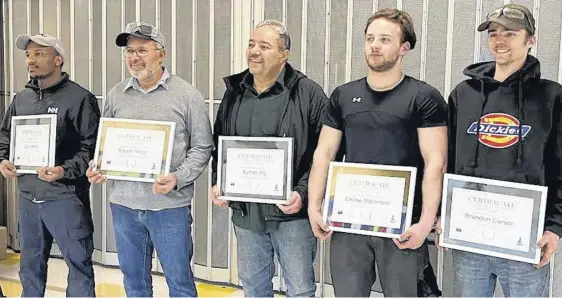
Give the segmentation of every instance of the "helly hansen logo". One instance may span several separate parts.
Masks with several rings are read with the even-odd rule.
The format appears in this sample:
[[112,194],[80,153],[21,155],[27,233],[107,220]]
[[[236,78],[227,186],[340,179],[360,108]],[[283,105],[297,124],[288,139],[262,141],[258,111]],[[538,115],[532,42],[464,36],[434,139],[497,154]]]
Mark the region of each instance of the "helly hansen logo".
[[362,102],[361,101],[362,98],[360,97],[353,97],[352,100],[353,104],[354,103]]
[[[482,116],[479,132],[479,142],[489,147],[501,149],[502,148],[507,148],[515,144],[519,141],[519,129],[520,123],[518,119],[510,115],[502,113],[493,113]],[[521,137],[525,138],[530,131],[532,127],[528,125],[521,125]],[[477,134],[478,122],[474,121],[470,126],[467,131],[468,134]]]
[[51,114],[57,114],[58,112],[58,108],[56,107],[48,107],[48,111],[47,112]]

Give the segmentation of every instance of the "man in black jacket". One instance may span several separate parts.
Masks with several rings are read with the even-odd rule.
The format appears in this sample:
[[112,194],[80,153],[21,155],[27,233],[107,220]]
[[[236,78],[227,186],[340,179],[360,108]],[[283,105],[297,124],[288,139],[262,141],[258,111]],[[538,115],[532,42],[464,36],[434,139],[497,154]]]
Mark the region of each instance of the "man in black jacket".
[[[527,53],[535,44],[535,19],[526,7],[514,4],[508,4],[490,13],[485,21],[479,26],[478,31],[488,30],[488,47],[495,61],[475,64],[467,67],[463,73],[471,78],[460,83],[452,92],[449,98],[449,173],[535,185],[545,185],[549,187],[548,192],[544,233],[536,245],[542,249],[542,258],[537,265],[457,250],[453,250],[454,296],[492,297],[498,277],[506,296],[547,296],[549,285],[549,266],[545,266],[556,249],[562,230],[562,86],[557,83],[541,78],[539,61]],[[535,246],[531,238],[531,247]]]
[[233,211],[232,219],[237,237],[237,250],[239,275],[246,296],[257,297],[273,296],[272,279],[275,273],[274,252],[276,253],[284,273],[288,296],[314,296],[316,290],[313,266],[317,244],[311,229],[307,214],[307,184],[312,157],[319,135],[319,123],[328,99],[321,87],[287,63],[290,52],[290,38],[286,28],[282,23],[270,20],[260,23],[252,33],[246,53],[248,69],[241,73],[225,78],[227,88],[220,106],[214,126],[214,141],[217,148],[219,135],[258,137],[292,137],[294,142],[293,169],[293,193],[288,205],[281,205],[235,202],[228,203],[219,199],[220,195],[216,185],[217,167],[217,150],[213,151],[212,171],[213,177],[212,199],[215,204],[221,206],[229,205]]
[[[93,158],[100,115],[100,111],[95,96],[69,79],[68,75],[61,70],[64,60],[64,49],[60,40],[45,34],[40,34],[35,36],[19,35],[16,41],[17,48],[26,52],[26,63],[31,79],[23,90],[15,95],[0,128],[0,170],[5,178],[18,178],[19,196],[19,236],[21,250],[20,267],[20,278],[23,289],[22,296],[44,296],[47,277],[47,263],[53,240],[56,240],[69,269],[66,296],[84,296],[91,297],[95,295],[94,276],[91,257],[93,252],[93,226],[89,198],[89,184],[85,174],[88,167],[88,161]],[[16,174],[16,168],[9,160],[11,138],[10,134],[12,117],[16,116],[51,114],[57,114],[55,166],[39,168],[36,174]]]

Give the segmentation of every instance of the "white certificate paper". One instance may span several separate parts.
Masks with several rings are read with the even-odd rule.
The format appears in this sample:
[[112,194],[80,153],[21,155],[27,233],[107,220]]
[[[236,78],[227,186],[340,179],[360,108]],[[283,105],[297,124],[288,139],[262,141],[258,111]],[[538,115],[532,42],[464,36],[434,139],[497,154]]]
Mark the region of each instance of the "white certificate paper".
[[404,199],[405,178],[362,175],[352,174],[338,174],[336,181],[333,211],[331,220],[337,222],[342,222],[356,224],[382,227],[397,228],[401,228],[401,222]]
[[529,198],[519,197],[473,190],[457,188],[453,188],[451,207],[449,237],[454,239],[525,252],[527,252],[530,242],[533,207],[533,200]]
[[108,127],[106,133],[104,151],[102,157],[101,170],[140,173],[160,174],[161,167],[163,152],[163,148],[165,148],[165,131],[120,128]]
[[23,166],[47,166],[49,159],[49,152],[50,124],[45,124],[43,125],[19,125],[15,127],[16,138],[15,139],[15,152],[14,165]]
[[284,150],[278,149],[255,149],[227,148],[227,155],[225,192],[230,193],[258,195],[278,196],[282,196],[284,192],[284,181],[285,165]]

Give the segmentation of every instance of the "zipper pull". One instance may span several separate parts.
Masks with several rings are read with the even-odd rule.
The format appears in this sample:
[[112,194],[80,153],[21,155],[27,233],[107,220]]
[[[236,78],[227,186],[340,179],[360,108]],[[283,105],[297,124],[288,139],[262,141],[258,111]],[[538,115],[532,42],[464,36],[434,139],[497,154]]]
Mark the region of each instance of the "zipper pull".
[[43,92],[41,89],[39,92],[39,100],[42,100],[43,98]]

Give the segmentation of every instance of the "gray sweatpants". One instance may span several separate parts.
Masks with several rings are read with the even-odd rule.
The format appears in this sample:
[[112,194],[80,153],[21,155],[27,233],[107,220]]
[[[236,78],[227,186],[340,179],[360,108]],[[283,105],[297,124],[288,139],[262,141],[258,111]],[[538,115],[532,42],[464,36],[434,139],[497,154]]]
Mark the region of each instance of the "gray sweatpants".
[[418,281],[428,261],[428,249],[426,244],[415,250],[400,250],[394,243],[392,239],[336,232],[332,236],[330,247],[330,266],[335,295],[339,297],[369,297],[372,285],[376,281],[375,262],[377,266],[384,296],[389,297],[416,297],[418,293]]

